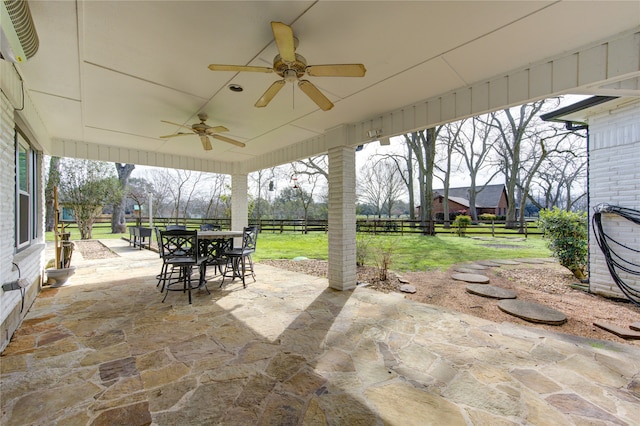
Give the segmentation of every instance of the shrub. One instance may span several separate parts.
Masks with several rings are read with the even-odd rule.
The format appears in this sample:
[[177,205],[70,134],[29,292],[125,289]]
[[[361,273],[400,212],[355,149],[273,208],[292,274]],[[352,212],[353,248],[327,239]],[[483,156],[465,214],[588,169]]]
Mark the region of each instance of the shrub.
[[484,221],[495,221],[496,219],[496,214],[484,213],[480,215],[479,214],[479,219],[480,219]]
[[584,279],[587,262],[588,250],[588,239],[587,214],[564,211],[554,207],[554,210],[540,210],[539,226],[545,237],[549,239],[548,246],[561,265],[569,269],[577,279]]
[[385,241],[379,241],[375,249],[376,264],[378,272],[378,278],[382,281],[386,281],[388,278],[388,270],[392,263],[392,257],[395,250],[395,245],[392,239]]
[[457,232],[458,236],[465,236],[467,227],[471,225],[472,221],[471,217],[467,215],[458,215],[453,223],[453,225],[457,228]]
[[356,266],[364,266],[368,257],[370,256],[370,250],[371,236],[367,234],[357,234],[356,239]]
[[[454,221],[457,216],[464,214],[466,214],[466,211],[461,211],[449,212],[449,221]],[[435,219],[439,221],[444,221],[444,213],[442,212],[437,212],[435,215]]]

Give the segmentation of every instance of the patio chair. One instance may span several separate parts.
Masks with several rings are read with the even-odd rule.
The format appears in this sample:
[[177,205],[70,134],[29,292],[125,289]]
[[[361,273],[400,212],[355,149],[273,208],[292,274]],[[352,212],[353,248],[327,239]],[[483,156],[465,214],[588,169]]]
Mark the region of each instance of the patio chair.
[[[226,277],[231,277],[233,279],[238,278],[242,278],[243,287],[246,288],[245,277],[249,275],[255,280],[255,274],[251,254],[255,252],[259,230],[259,226],[250,226],[243,229],[243,240],[241,248],[227,250],[224,254],[227,258],[227,262],[225,267],[221,288]],[[232,271],[229,273],[229,268]]]
[[200,230],[203,231],[218,231],[222,229],[220,225],[210,224],[204,224],[200,225]]
[[[162,245],[163,257],[163,264],[179,269],[178,278],[174,278],[171,273],[163,286],[166,292],[162,302],[164,302],[170,290],[188,292],[189,305],[192,303],[192,299],[191,290],[203,287],[210,294],[206,284],[205,276],[206,274],[206,257],[202,256],[198,246],[197,231],[177,230],[160,231],[160,239],[159,246]],[[192,285],[192,275],[194,266],[199,269],[199,277],[197,285]]]
[[161,242],[161,232],[159,228],[155,227],[154,226],[154,230],[156,235],[156,239],[158,246],[158,252],[160,257],[163,261],[161,272],[155,277],[158,279],[157,288],[162,282],[161,292],[164,290],[165,284],[169,278],[170,274],[168,270],[168,265],[165,261],[163,246]]
[[215,277],[218,275],[223,276],[224,270],[223,268],[228,264],[228,258],[225,253],[231,249],[232,249],[233,239],[227,237],[215,238],[217,239],[203,238],[199,239],[201,254],[206,257],[207,267],[213,266],[214,273],[211,277]]

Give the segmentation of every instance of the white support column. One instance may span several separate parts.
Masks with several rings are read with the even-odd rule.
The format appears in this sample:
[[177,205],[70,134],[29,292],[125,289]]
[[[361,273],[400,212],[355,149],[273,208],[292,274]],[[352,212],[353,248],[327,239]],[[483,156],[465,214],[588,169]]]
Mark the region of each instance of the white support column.
[[329,237],[328,257],[329,261],[328,279],[330,287],[337,290],[348,290],[356,287],[356,249],[355,168],[355,148],[347,146],[339,146],[328,149],[329,169],[328,233]]
[[231,230],[241,230],[248,225],[248,174],[233,174],[232,177],[231,220]]

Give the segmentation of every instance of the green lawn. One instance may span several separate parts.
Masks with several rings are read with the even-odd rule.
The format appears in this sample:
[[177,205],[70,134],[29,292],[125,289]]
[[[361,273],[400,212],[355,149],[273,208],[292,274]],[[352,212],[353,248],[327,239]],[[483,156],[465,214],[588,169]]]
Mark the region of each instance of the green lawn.
[[[392,269],[400,271],[413,271],[433,269],[445,269],[456,263],[485,259],[501,259],[535,257],[549,257],[550,253],[546,246],[546,241],[539,237],[530,237],[523,241],[513,239],[501,238],[482,240],[464,237],[441,235],[433,237],[415,235],[393,236],[373,236],[366,235],[357,237],[368,240],[369,254],[367,264],[375,264],[375,252],[378,247],[391,248],[392,256]],[[327,259],[327,234],[314,233],[306,235],[296,234],[269,234],[261,233],[258,239],[258,248],[254,259],[292,259],[298,255],[313,259]]]
[[[415,271],[433,269],[445,269],[456,263],[486,259],[499,259],[537,257],[550,257],[550,252],[546,247],[546,241],[538,236],[530,236],[526,240],[518,238],[488,238],[484,240],[467,237],[460,237],[449,235],[440,235],[433,237],[417,235],[393,235],[385,236],[365,234],[359,234],[358,241],[366,241],[368,248],[367,264],[374,265],[376,253],[380,247],[391,250],[391,269],[399,271]],[[291,259],[301,256],[313,259],[327,260],[328,256],[328,237],[326,233],[295,234],[261,233],[258,239],[258,249],[254,256],[254,260],[269,259]],[[104,226],[95,226],[93,232],[93,239],[101,239],[128,237],[128,233],[122,234],[111,234],[109,223]],[[76,226],[66,228],[71,234],[71,240],[79,240],[79,234]],[[53,241],[53,233],[47,233],[46,237],[47,241]]]

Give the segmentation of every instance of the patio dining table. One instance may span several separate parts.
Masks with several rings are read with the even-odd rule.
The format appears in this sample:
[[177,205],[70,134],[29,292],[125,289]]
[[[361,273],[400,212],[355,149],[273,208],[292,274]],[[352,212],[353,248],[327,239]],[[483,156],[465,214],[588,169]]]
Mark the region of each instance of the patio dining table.
[[223,256],[224,252],[232,248],[233,248],[233,238],[243,237],[243,231],[237,231],[221,230],[219,231],[198,231],[197,234],[200,253],[207,258],[206,265],[217,267],[218,271],[222,274],[222,267],[226,262]]

